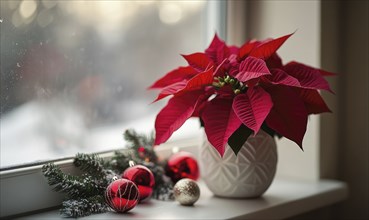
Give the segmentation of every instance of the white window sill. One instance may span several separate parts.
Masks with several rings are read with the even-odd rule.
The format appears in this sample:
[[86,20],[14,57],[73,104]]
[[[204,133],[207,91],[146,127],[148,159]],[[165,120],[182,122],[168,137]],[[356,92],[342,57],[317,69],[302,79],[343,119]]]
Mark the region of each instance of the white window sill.
[[[255,199],[228,199],[216,197],[209,191],[203,182],[199,181],[201,192],[200,198],[193,207],[180,206],[177,202],[159,201],[152,199],[146,203],[140,204],[126,214],[118,214],[114,212],[110,212],[88,216],[82,219],[180,219],[261,219],[281,219],[290,217],[330,205],[342,201],[347,197],[348,193],[347,185],[342,182],[331,180],[322,180],[315,182],[311,182],[280,179],[275,179],[268,191],[262,197]],[[58,209],[46,212],[25,216],[19,219],[63,219],[59,214]]]

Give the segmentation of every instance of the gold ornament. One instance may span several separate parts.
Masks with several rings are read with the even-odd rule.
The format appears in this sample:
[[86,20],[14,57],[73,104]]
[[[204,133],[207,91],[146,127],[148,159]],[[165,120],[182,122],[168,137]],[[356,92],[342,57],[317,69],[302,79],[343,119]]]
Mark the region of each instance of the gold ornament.
[[175,184],[173,189],[174,193],[175,200],[179,202],[181,205],[190,206],[194,204],[199,198],[200,194],[200,190],[198,185],[197,184],[194,180],[187,178],[185,178],[180,180]]

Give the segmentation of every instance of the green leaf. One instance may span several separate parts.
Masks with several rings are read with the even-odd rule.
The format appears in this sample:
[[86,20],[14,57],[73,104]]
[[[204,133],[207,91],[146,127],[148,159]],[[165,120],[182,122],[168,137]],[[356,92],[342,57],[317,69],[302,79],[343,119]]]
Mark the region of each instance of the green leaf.
[[261,129],[265,131],[267,133],[273,138],[276,136],[279,138],[282,138],[283,136],[279,134],[268,126],[266,125],[268,124],[264,123],[263,124],[261,127]]
[[200,118],[202,117],[199,117],[200,125],[200,127],[204,127],[204,123],[202,119]]
[[252,130],[247,127],[243,124],[241,124],[241,126],[232,134],[228,140],[228,144],[236,155],[237,155],[241,148],[248,138],[252,133]]

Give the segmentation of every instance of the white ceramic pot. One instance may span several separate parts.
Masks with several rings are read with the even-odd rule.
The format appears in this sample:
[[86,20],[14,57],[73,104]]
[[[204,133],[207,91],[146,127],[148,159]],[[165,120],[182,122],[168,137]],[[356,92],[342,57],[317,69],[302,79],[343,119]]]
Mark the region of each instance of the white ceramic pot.
[[277,154],[276,143],[274,139],[264,131],[261,130],[256,136],[250,136],[236,156],[230,147],[227,144],[223,158],[221,158],[219,154],[215,149],[208,141],[205,135],[200,152],[200,171],[202,178],[208,187],[216,196],[234,198],[246,198],[259,197],[268,189],[274,178],[276,170],[277,160]]

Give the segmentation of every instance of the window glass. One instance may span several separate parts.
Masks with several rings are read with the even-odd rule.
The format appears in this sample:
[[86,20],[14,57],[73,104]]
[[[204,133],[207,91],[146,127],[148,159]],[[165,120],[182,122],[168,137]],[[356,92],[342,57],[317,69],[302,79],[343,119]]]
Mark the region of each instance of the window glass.
[[0,20],[1,38],[1,167],[74,155],[78,152],[90,152],[103,151],[121,147],[122,134],[125,128],[135,128],[139,131],[150,132],[153,128],[155,116],[165,102],[149,105],[157,93],[146,91],[148,86],[165,73],[178,66],[187,65],[179,54],[186,54],[203,50],[205,38],[204,18],[206,3],[201,1],[84,1],[12,0],[14,1],[1,1],[1,16]]

